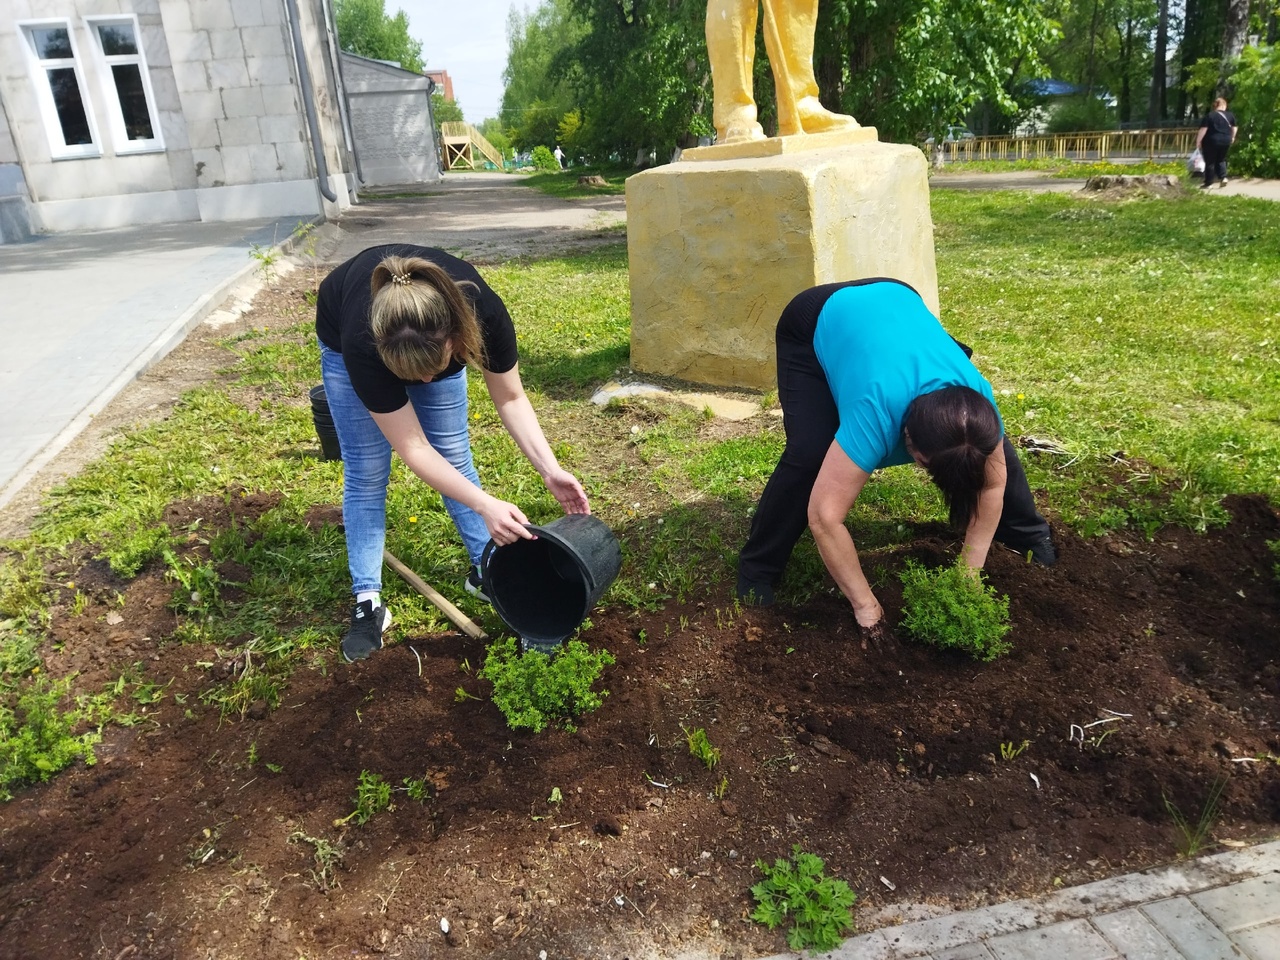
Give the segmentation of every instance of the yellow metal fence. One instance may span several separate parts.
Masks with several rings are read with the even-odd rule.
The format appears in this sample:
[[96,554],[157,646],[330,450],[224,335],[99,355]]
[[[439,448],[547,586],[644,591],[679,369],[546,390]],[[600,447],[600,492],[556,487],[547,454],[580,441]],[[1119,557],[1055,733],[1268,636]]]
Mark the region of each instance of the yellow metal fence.
[[954,161],[1054,158],[1083,160],[1132,159],[1169,159],[1187,156],[1192,151],[1197,130],[1191,129],[1086,132],[1025,137],[983,137],[942,143],[944,159]]

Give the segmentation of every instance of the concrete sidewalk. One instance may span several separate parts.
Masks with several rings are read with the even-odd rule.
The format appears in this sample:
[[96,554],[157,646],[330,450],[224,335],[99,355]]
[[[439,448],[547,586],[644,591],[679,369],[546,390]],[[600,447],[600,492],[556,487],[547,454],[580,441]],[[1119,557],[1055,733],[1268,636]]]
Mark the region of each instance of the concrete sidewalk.
[[70,442],[138,374],[172,350],[201,319],[219,305],[234,285],[257,270],[258,263],[250,254],[255,244],[267,250],[289,238],[298,223],[295,219],[225,223],[180,223],[37,237],[27,243],[0,246],[0,334],[7,345],[0,363],[0,408],[7,413],[0,427],[0,509]]
[[[847,940],[834,951],[820,956],[833,960],[1137,960],[1280,960],[1280,840],[1166,867],[1061,890],[1042,898],[1018,901],[906,923]],[[903,906],[896,909],[908,916],[925,908]],[[784,960],[798,955],[783,953],[767,960]]]

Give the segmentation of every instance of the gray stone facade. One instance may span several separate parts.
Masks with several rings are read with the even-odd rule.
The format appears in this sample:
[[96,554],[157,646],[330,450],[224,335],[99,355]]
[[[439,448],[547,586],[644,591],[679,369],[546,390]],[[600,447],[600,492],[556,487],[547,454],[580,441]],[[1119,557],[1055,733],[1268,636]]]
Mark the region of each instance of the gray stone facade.
[[[327,167],[326,189],[338,197],[335,203],[322,198],[285,0],[0,0],[0,99],[24,178],[34,228],[50,232],[155,222],[333,215],[353,201],[352,157],[339,106],[335,40],[323,0],[297,0],[306,65],[314,90],[319,142]],[[67,98],[81,101],[87,126],[74,127],[69,142],[64,112]]]

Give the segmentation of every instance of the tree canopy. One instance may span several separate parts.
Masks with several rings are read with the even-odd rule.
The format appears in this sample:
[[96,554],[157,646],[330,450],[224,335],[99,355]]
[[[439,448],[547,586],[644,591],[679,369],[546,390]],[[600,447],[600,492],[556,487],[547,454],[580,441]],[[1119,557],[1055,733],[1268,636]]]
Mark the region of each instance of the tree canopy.
[[335,25],[341,47],[349,52],[373,59],[398,62],[403,69],[420,74],[426,65],[422,57],[422,43],[410,36],[408,18],[402,9],[393,17],[386,13],[384,0],[336,0],[334,9]]
[[[880,139],[916,143],[954,123],[968,122],[979,135],[1010,132],[1045,100],[1031,81],[1049,76],[1078,88],[1077,102],[1054,106],[1060,122],[1077,129],[1186,123],[1206,106],[1194,65],[1212,58],[1215,68],[1200,66],[1198,76],[1215,71],[1219,89],[1227,89],[1253,36],[1264,50],[1276,40],[1278,0],[918,0],[820,0],[813,62],[823,104],[877,128]],[[508,25],[509,50],[501,122],[515,144],[521,148],[573,139],[571,155],[621,158],[655,149],[659,157],[713,133],[710,72],[705,42],[706,0],[545,0],[529,13],[512,12]],[[753,83],[761,122],[768,134],[776,130],[773,82],[762,37],[757,36]],[[1248,59],[1250,90],[1270,88],[1253,80],[1268,57]]]

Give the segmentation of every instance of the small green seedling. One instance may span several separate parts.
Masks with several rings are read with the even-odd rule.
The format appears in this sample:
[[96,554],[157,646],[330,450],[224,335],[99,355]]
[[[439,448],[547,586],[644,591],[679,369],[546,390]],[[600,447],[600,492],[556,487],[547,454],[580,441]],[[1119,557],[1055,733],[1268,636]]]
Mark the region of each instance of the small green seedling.
[[593,692],[592,687],[606,665],[614,663],[614,658],[605,648],[593,653],[580,640],[566,642],[555,657],[534,651],[520,655],[515,638],[509,637],[491,644],[478,676],[493,683],[492,701],[504,715],[510,728],[539,732],[549,725],[557,725],[569,731],[576,729],[575,720],[600,706],[607,691]]
[[375,814],[392,808],[391,801],[391,786],[378,774],[366,770],[361,772],[358,780],[355,810],[346,817],[334,821],[334,826],[341,826],[353,819],[360,825],[366,824]]
[[722,776],[721,780],[713,790],[713,794],[717,800],[722,800],[728,794],[729,788],[729,781],[727,776]]
[[1205,845],[1216,822],[1220,815],[1222,796],[1227,784],[1227,778],[1223,777],[1213,780],[1202,806],[1198,820],[1193,824],[1189,822],[1180,809],[1168,794],[1161,792],[1164,804],[1174,822],[1178,832],[1177,843],[1178,850],[1181,855],[1188,858],[1196,856]]
[[559,787],[552,787],[547,803],[556,804],[562,803],[563,798],[562,793]]
[[461,703],[467,700],[480,700],[481,698],[466,691],[464,687],[460,686],[456,688],[454,698],[456,702]]
[[824,876],[824,860],[806,852],[797,844],[793,846],[793,860],[778,858],[772,867],[762,860],[756,860],[756,866],[765,878],[750,889],[757,905],[750,918],[774,930],[791,916],[793,923],[787,935],[788,945],[794,950],[828,951],[837,947],[854,927],[851,907],[857,898],[844,881]]
[[1000,745],[1000,755],[1003,760],[1008,761],[1015,759],[1020,755],[1030,746],[1030,740],[1023,740],[1020,745],[1013,742],[1002,742]]
[[704,764],[708,770],[713,770],[720,760],[720,750],[712,745],[704,728],[689,730],[682,726],[681,728],[685,735],[690,754]]
[[429,790],[425,777],[417,779],[407,778],[403,778],[404,789],[410,799],[420,803],[425,803],[430,799]]
[[323,838],[312,837],[301,831],[295,831],[289,838],[289,842],[304,842],[312,845],[314,866],[310,872],[312,882],[322,892],[337,888],[339,885],[336,874],[336,868],[343,860],[343,852],[340,846],[332,843]]
[[955,648],[988,663],[1013,648],[1004,638],[1010,629],[1007,597],[1001,597],[977,574],[958,563],[932,572],[909,559],[900,577],[903,583],[904,629],[920,640],[944,648]]

